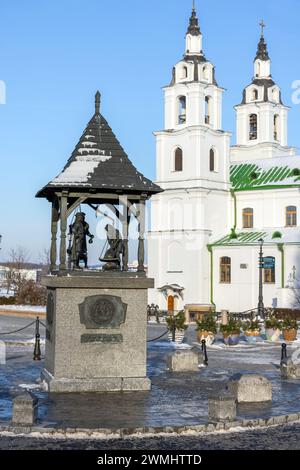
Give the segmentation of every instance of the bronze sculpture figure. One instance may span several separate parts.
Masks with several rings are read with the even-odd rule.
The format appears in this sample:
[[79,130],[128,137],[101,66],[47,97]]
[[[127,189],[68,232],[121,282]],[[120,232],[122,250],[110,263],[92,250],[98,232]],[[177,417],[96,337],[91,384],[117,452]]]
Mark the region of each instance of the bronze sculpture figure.
[[94,235],[91,234],[89,230],[89,224],[85,220],[85,213],[80,212],[75,215],[75,221],[70,227],[70,243],[72,243],[67,252],[70,257],[73,264],[73,269],[75,268],[80,269],[80,260],[84,261],[85,268],[89,267],[87,266],[87,246],[86,237],[89,236],[89,244],[93,243]]
[[123,257],[124,251],[124,243],[120,231],[110,224],[106,224],[105,228],[107,239],[107,245],[108,247],[104,254],[104,257],[100,256],[99,260],[105,263],[102,270],[121,270],[121,254]]

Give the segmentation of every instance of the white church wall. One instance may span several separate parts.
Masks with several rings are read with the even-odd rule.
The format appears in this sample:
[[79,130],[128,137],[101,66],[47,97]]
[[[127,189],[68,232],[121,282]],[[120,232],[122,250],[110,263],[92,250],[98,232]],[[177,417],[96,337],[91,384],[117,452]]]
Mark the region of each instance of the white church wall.
[[298,188],[288,188],[284,189],[278,189],[255,191],[246,191],[236,192],[237,204],[237,226],[238,230],[246,231],[248,230],[243,228],[243,209],[248,208],[253,208],[254,212],[254,228],[250,230],[256,229],[260,231],[271,228],[277,229],[281,227],[284,228],[286,225],[286,208],[289,206],[296,206],[298,217],[298,225],[300,221],[300,200]]
[[[241,246],[237,247],[213,247],[214,259],[214,301],[218,310],[227,309],[233,312],[245,311],[257,307],[258,301],[259,275],[258,262],[259,250],[258,246]],[[277,246],[264,246],[263,250],[264,256],[273,256],[275,259],[275,284],[263,284],[264,301],[265,307],[283,307],[288,308],[292,306],[287,300],[287,294],[281,294],[282,286],[282,256]],[[284,286],[286,286],[288,277],[294,265],[296,268],[296,272],[300,273],[300,246],[292,246],[288,245],[284,247]],[[231,284],[222,284],[220,281],[220,259],[224,256],[231,258]]]
[[[211,187],[215,183],[219,189],[224,188],[228,189],[229,183],[228,155],[229,139],[228,135],[222,135],[216,132],[209,132],[200,126],[168,134],[163,132],[157,133],[157,183],[164,187],[165,183],[172,182],[174,187],[182,187],[183,183],[187,187],[194,187],[196,179],[203,181],[198,181],[198,185],[208,186],[208,180]],[[175,171],[175,152],[177,148],[181,148],[183,155],[183,162],[182,171]],[[209,161],[211,148],[216,152],[217,163],[215,171],[210,171]]]

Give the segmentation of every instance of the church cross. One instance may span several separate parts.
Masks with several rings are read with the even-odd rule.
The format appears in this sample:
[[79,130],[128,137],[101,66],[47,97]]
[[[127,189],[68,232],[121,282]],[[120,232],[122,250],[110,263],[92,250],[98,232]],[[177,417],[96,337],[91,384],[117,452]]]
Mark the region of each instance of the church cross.
[[261,36],[264,37],[264,28],[266,27],[266,23],[265,25],[263,18],[259,24],[261,27]]

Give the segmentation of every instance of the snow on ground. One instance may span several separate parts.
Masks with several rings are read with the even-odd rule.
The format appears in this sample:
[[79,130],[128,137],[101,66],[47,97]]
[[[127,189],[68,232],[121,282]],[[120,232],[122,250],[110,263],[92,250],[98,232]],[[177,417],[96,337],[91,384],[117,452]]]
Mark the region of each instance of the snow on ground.
[[18,311],[22,312],[22,311],[26,312],[30,311],[31,312],[40,312],[44,313],[46,312],[46,308],[45,306],[41,306],[23,305],[1,305],[0,303],[0,310],[5,311]]
[[14,292],[12,291],[7,292],[7,289],[5,288],[0,288],[0,296],[6,297],[10,297],[14,296]]

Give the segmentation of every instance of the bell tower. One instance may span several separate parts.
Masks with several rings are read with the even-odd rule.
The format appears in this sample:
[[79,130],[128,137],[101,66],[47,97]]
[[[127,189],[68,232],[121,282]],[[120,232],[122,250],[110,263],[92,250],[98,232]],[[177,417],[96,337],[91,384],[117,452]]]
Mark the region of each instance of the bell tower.
[[209,263],[207,246],[211,232],[222,234],[227,227],[227,211],[229,188],[229,156],[230,134],[222,130],[222,97],[224,90],[217,84],[214,64],[205,57],[203,49],[203,38],[194,3],[185,38],[185,48],[183,57],[173,68],[171,84],[164,87],[164,108],[165,112],[164,129],[154,133],[156,137],[156,180],[164,192],[152,199],[151,231],[149,235],[149,274],[155,277],[156,287],[151,293],[151,301],[163,308],[167,308],[167,302],[163,296],[161,287],[168,285],[175,286],[175,295],[180,294],[174,308],[179,309],[188,303],[209,303]]
[[286,155],[289,156],[295,154],[295,149],[288,146],[287,125],[289,108],[283,104],[280,88],[273,79],[271,73],[271,62],[264,33],[265,24],[263,19],[260,24],[261,30],[261,34],[254,62],[254,75],[251,84],[246,87],[243,92],[243,99],[241,104],[235,106],[236,114],[236,145],[231,148],[231,159],[234,161],[239,161],[251,159],[269,158]]

